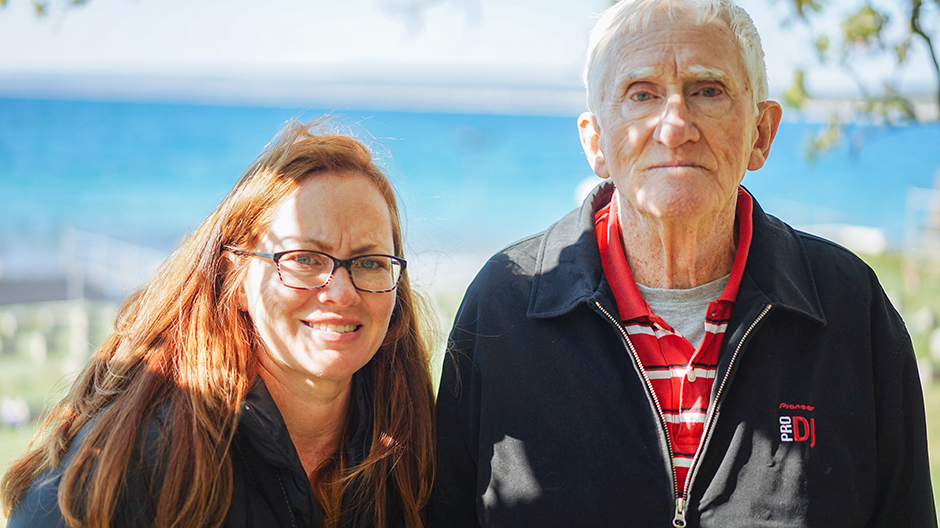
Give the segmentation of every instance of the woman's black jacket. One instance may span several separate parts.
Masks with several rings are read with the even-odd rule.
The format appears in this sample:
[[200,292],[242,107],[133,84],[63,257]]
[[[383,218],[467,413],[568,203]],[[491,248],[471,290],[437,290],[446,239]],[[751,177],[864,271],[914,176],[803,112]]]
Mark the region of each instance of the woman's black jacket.
[[[259,378],[243,403],[231,452],[234,486],[231,504],[224,528],[311,528],[320,526],[320,514],[307,477],[282,418],[264,383]],[[79,434],[60,466],[37,479],[15,507],[8,522],[8,528],[64,528],[68,526],[63,519],[57,504],[58,485],[63,471],[87,433],[87,426]],[[128,477],[124,498],[119,503],[112,525],[118,528],[150,528],[156,501],[149,469],[139,469]],[[372,402],[370,377],[361,371],[354,376],[354,413],[356,425],[347,453],[350,466],[359,464],[368,454],[372,436]],[[370,517],[362,512],[343,507],[341,528],[366,528],[372,526]],[[398,500],[389,500],[387,509],[390,527],[403,526]],[[153,444],[160,431],[155,418],[148,427],[143,445]],[[140,459],[144,468],[152,468],[155,461],[150,448]]]

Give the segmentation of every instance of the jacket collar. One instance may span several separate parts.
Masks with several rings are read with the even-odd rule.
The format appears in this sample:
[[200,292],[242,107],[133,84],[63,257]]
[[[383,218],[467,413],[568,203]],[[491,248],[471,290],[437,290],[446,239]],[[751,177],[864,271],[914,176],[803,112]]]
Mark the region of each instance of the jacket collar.
[[[237,431],[248,443],[256,455],[273,466],[287,470],[294,478],[280,480],[285,497],[290,496],[285,506],[313,519],[318,519],[319,512],[311,493],[307,477],[283,419],[263,380],[259,376],[245,398]],[[370,368],[369,364],[353,375],[353,398],[350,411],[355,428],[347,448],[348,467],[358,466],[368,455],[371,446],[373,410]],[[346,508],[345,504],[354,504],[355,487],[350,487],[344,496],[340,525],[344,528],[368,526],[369,517],[359,508]]]
[[573,211],[551,226],[544,233],[537,253],[535,270],[527,315],[533,318],[545,318],[559,316],[602,294],[600,286],[605,283],[600,255],[594,229],[594,212],[608,202],[614,191],[613,184],[608,182],[596,188],[585,200],[580,208]]
[[[585,200],[581,207],[573,211],[548,228],[543,235],[536,257],[535,271],[527,315],[533,318],[549,318],[565,314],[581,304],[599,301],[609,309],[615,306],[611,300],[610,289],[604,277],[594,227],[594,212],[610,201],[614,188],[612,182],[606,182],[596,188]],[[794,230],[779,220],[765,213],[755,199],[753,203],[753,236],[738,299],[743,300],[755,297],[787,310],[802,314],[825,325],[825,320],[806,252],[800,237]]]
[[777,307],[808,317],[823,325],[827,322],[821,305],[809,258],[803,243],[806,235],[798,232],[777,218],[765,213],[755,199],[753,215],[753,236],[741,288],[737,299],[741,300],[750,295],[762,295],[766,301]]

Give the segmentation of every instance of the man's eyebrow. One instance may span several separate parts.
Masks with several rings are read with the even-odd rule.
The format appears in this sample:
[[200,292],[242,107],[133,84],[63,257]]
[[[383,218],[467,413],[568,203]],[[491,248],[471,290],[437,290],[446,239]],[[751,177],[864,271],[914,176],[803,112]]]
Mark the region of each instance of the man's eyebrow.
[[[728,77],[727,73],[723,70],[716,68],[699,65],[691,65],[684,71],[702,80],[713,81],[725,81]],[[631,69],[621,72],[617,76],[617,85],[620,86],[641,79],[654,76],[658,72],[655,67],[648,66]]]
[[624,71],[619,73],[617,77],[617,83],[620,85],[629,82],[648,77],[654,76],[657,71],[655,67],[647,66]]
[[645,78],[654,77],[657,71],[655,67],[649,66],[645,66],[617,72],[614,81],[614,91],[618,100],[624,96],[628,86],[634,82]]
[[688,73],[697,77],[701,80],[712,81],[725,81],[729,76],[721,69],[697,65],[691,65],[686,70]]

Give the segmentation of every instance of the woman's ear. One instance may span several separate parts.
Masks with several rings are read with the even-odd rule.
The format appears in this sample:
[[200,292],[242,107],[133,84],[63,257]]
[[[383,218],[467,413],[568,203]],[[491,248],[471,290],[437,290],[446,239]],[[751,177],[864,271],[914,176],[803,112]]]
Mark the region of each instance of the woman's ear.
[[235,297],[239,311],[243,312],[248,313],[248,308],[247,297],[245,293],[244,286],[244,282],[238,284],[235,291]]
[[578,119],[578,127],[582,146],[588,162],[597,176],[603,179],[607,179],[610,175],[606,168],[604,153],[599,148],[600,133],[600,129],[595,116],[592,112],[583,112]]
[[231,271],[238,279],[238,283],[234,287],[234,297],[237,305],[240,312],[248,312],[248,305],[244,287],[244,273],[239,273],[238,270],[239,265],[238,256],[230,251],[223,251],[223,256],[228,262],[228,266],[232,268]]

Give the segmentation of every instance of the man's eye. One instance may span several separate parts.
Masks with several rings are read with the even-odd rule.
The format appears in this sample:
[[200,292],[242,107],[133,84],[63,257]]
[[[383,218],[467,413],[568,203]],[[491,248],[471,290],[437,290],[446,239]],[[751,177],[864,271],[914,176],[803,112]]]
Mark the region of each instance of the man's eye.
[[650,100],[654,97],[651,93],[647,92],[637,92],[631,96],[631,99],[638,102],[645,102]]
[[700,94],[705,97],[715,97],[721,94],[721,92],[718,88],[714,87],[708,87],[701,89]]

